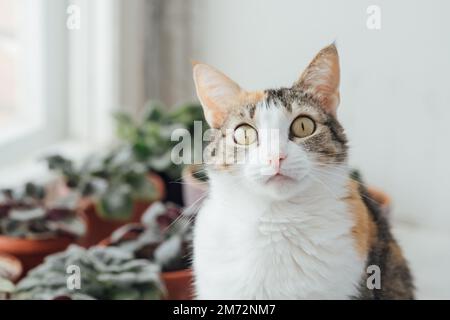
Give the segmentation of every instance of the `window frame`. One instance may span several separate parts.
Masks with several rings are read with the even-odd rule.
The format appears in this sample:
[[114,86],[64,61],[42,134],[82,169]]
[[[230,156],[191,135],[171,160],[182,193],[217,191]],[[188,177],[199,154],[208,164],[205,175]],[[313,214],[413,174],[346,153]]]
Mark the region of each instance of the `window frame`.
[[114,128],[112,113],[120,108],[121,94],[120,90],[122,69],[119,41],[122,36],[121,30],[120,7],[120,0],[74,0],[70,3],[79,6],[81,17],[80,29],[69,31],[69,69],[68,114],[68,134],[70,138],[92,144],[103,145],[112,141]]
[[[26,88],[29,98],[27,102],[43,110],[44,118],[31,126],[16,126],[9,136],[0,137],[0,170],[17,162],[29,161],[46,153],[50,150],[57,150],[59,145],[76,144],[88,148],[108,144],[113,141],[114,124],[111,116],[114,111],[120,109],[120,94],[121,72],[119,40],[121,36],[120,0],[76,0],[66,1],[26,0],[31,29],[39,26],[39,30],[33,32],[32,46],[33,58],[27,63],[23,75],[30,78],[30,68],[33,77],[27,81],[30,85]],[[68,9],[70,5],[79,5],[81,20],[80,29],[69,30],[66,25],[70,13]]]
[[22,8],[24,26],[20,28],[18,40],[20,44],[18,79],[19,91],[25,93],[19,97],[19,103],[24,104],[23,113],[19,113],[12,121],[10,125],[2,130],[0,138],[0,165],[12,163],[31,154],[44,147],[61,140],[67,136],[66,121],[67,82],[65,78],[67,65],[67,33],[66,28],[60,28],[65,18],[57,13],[65,9],[65,1],[51,2],[47,1],[25,0]]

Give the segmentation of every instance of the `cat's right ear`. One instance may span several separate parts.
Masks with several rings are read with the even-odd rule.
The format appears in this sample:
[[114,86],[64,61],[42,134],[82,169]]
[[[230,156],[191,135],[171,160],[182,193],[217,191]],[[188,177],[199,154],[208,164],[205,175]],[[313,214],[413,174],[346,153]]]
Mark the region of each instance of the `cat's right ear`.
[[239,104],[239,100],[243,92],[239,85],[237,84],[228,77],[216,69],[208,65],[200,63],[193,63],[193,76],[196,88],[197,95],[203,107],[205,118],[212,128],[217,128],[221,127],[229,110]]

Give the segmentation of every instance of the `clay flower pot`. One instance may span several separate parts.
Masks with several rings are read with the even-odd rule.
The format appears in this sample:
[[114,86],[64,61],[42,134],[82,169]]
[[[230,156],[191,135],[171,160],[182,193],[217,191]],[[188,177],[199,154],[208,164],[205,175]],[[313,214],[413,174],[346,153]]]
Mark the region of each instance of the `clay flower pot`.
[[75,242],[76,240],[70,237],[59,237],[48,239],[35,239],[17,238],[4,236],[0,236],[0,252],[14,256],[22,262],[24,276],[27,272],[43,262],[44,258],[48,255],[65,250],[70,244]]
[[81,246],[88,247],[96,244],[110,235],[113,231],[126,224],[134,222],[140,222],[141,218],[143,214],[153,201],[157,201],[165,197],[165,187],[164,182],[158,175],[152,174],[148,176],[156,188],[158,194],[157,198],[152,201],[141,200],[133,202],[133,209],[131,217],[125,220],[114,220],[103,217],[98,213],[94,202],[89,199],[84,199],[80,205],[79,210],[85,214],[87,218],[87,234],[80,242]]
[[[8,254],[20,260],[23,268],[22,276],[25,276],[27,272],[42,263],[45,257],[51,254],[64,251],[70,244],[77,243],[80,239],[66,235],[59,235],[53,238],[36,239],[32,238],[22,238],[12,237],[4,235],[0,235],[0,254]],[[86,225],[86,217],[81,211],[79,214]]]
[[[163,298],[166,300],[193,300],[193,277],[191,269],[184,269],[182,270],[163,272],[161,278],[167,290],[167,295]],[[111,242],[109,237],[104,239],[97,244],[100,246],[110,246]]]
[[195,205],[199,205],[204,197],[207,193],[209,188],[207,181],[202,181],[194,176],[194,172],[199,169],[198,166],[193,165],[189,165],[184,168],[182,173],[183,183],[183,189],[182,187],[183,195],[183,200],[186,208],[188,208]]
[[162,279],[167,289],[167,296],[164,298],[167,300],[193,300],[193,286],[192,288],[193,280],[192,269],[184,269],[184,270],[165,272],[162,273]]

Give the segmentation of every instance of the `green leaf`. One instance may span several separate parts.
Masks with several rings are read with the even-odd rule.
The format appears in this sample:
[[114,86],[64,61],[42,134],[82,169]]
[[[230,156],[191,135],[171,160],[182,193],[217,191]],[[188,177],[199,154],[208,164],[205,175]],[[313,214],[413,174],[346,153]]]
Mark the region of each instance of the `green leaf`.
[[133,198],[136,200],[142,200],[153,201],[157,196],[157,191],[155,187],[150,180],[146,177],[142,181],[141,179],[141,183],[139,187],[134,190],[133,194]]
[[133,201],[132,190],[128,185],[124,184],[120,184],[118,185],[110,185],[104,195],[102,195],[97,203],[97,208],[100,215],[106,218],[120,220],[126,220],[130,218],[132,214],[133,206]]
[[116,127],[117,133],[119,137],[125,140],[129,140],[130,141],[134,139],[136,135],[136,130],[135,125],[131,116],[125,113],[121,112],[114,114],[114,117],[116,121]]
[[145,119],[145,121],[160,121],[164,119],[164,107],[161,102],[152,100],[147,103],[144,109],[144,114],[143,119]]
[[[160,299],[164,288],[160,278],[160,267],[151,261],[142,259],[135,259],[132,253],[116,247],[100,247],[96,246],[86,249],[72,244],[68,249],[63,252],[48,256],[42,264],[30,271],[24,279],[19,282],[13,295],[14,299],[53,299],[57,297],[67,297],[73,299],[100,299],[104,300],[113,299]],[[81,288],[77,290],[71,290],[67,288],[67,268],[71,264],[79,267],[81,271]]]

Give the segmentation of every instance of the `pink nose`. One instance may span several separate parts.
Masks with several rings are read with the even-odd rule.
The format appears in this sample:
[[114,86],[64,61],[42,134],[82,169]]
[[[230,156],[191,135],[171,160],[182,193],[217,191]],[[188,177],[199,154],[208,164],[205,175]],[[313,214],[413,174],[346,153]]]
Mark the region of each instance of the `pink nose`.
[[286,155],[284,154],[280,154],[275,156],[269,157],[269,164],[273,167],[278,171],[280,167],[282,161],[286,159]]

